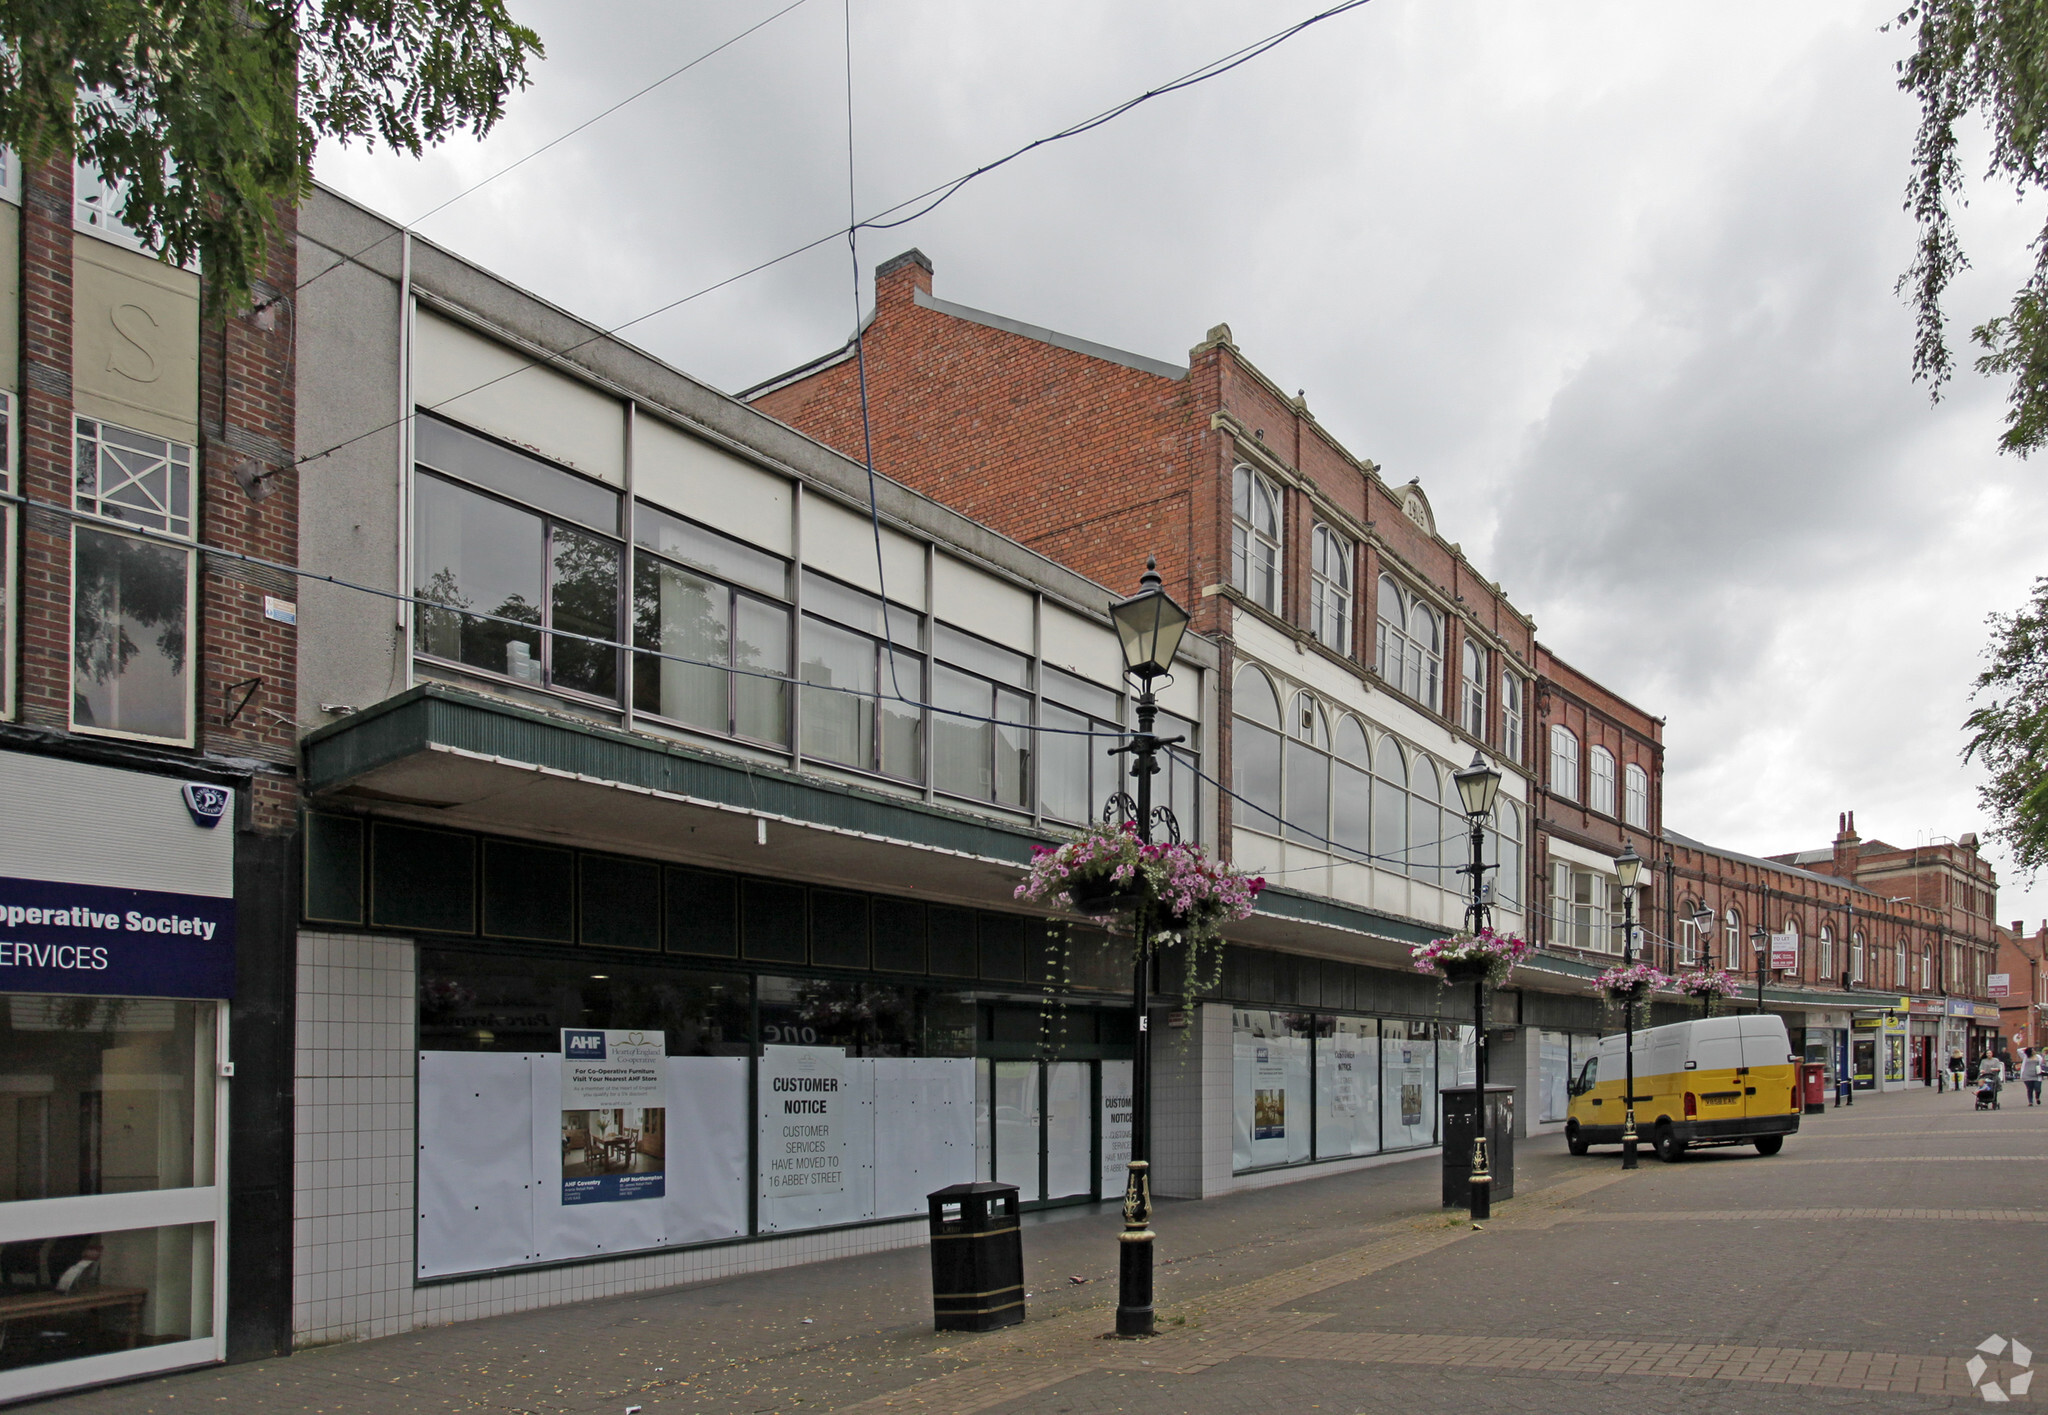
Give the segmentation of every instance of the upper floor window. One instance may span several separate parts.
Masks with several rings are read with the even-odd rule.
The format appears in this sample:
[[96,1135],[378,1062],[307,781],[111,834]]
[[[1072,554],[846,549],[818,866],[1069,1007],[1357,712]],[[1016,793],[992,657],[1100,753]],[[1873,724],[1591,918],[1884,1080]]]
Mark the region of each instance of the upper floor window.
[[1330,837],[1331,740],[1327,715],[1312,693],[1297,693],[1289,721],[1289,739],[1285,746],[1284,816],[1289,838],[1320,848]]
[[1524,720],[1523,705],[1524,689],[1523,680],[1511,671],[1504,671],[1501,679],[1502,743],[1503,754],[1511,761],[1518,762],[1522,761],[1524,744],[1523,733]]
[[1486,719],[1487,715],[1485,654],[1479,647],[1468,641],[1463,647],[1461,657],[1460,723],[1467,732],[1481,740],[1486,740]]
[[1742,960],[1746,957],[1747,947],[1743,932],[1743,921],[1739,910],[1730,907],[1724,915],[1724,933],[1723,966],[1740,972],[1744,966]]
[[1269,480],[1242,464],[1234,470],[1233,485],[1232,583],[1261,607],[1279,614],[1281,602],[1281,549],[1283,541],[1283,521],[1279,491]]
[[[1800,972],[1804,961],[1804,957],[1798,921],[1792,918],[1788,918],[1785,925],[1785,932],[1791,935],[1794,963],[1791,971],[1796,974]],[[1771,946],[1767,944],[1767,949]]]
[[[1110,689],[1042,664],[1040,671],[1041,701],[1039,719],[1041,726],[1060,730],[1038,733],[1036,770],[1040,808],[1044,815],[1068,822],[1085,823],[1095,820],[1108,798],[1120,788],[1123,758],[1107,757],[1105,740],[1080,734],[1091,732],[1110,734],[1119,731],[1123,699]],[[1177,791],[1186,767],[1177,756],[1162,776]],[[1168,727],[1163,713],[1157,731],[1164,736],[1180,735],[1185,728]],[[1196,818],[1182,814],[1178,802],[1173,806],[1186,831]]]
[[1522,863],[1522,815],[1520,807],[1513,801],[1496,799],[1494,833],[1496,867],[1491,880],[1495,900],[1502,908],[1519,909]]
[[1554,724],[1550,734],[1550,788],[1552,793],[1565,799],[1575,801],[1579,799],[1579,743],[1574,734],[1562,724]]
[[1681,965],[1693,965],[1699,960],[1701,953],[1701,922],[1702,907],[1697,900],[1687,898],[1678,912],[1675,944],[1677,953],[1677,962]]
[[622,498],[613,490],[433,418],[417,418],[414,577],[416,651],[523,683],[615,699],[619,689],[618,639],[623,553],[617,538]]
[[1851,936],[1850,959],[1850,974],[1852,982],[1860,984],[1865,980],[1865,939],[1862,931],[1854,931]]
[[[1932,991],[1933,958],[1931,946],[1923,946],[1920,956],[1917,989],[1924,994]],[[2035,1001],[2048,1001],[2048,977],[2042,980],[2042,996]]]
[[1895,941],[1893,965],[1893,985],[1904,988],[1911,986],[1908,967],[1906,938],[1902,935]]
[[1815,975],[1818,980],[1833,981],[1835,974],[1834,938],[1830,925],[1822,924],[1817,937]]
[[798,675],[806,686],[801,690],[802,750],[807,756],[898,779],[920,781],[924,778],[923,702],[926,664],[918,649],[922,628],[921,614],[806,570],[802,582],[804,606],[800,634]]
[[[90,418],[75,419],[74,508],[98,522],[81,520],[72,525],[72,724],[75,729],[189,745],[193,737],[193,676],[189,672],[191,627],[195,619],[196,563],[194,550],[161,538],[193,541],[197,513],[193,448]],[[121,530],[124,526],[157,533],[148,539]]]
[[1029,803],[1030,721],[1030,660],[996,645],[942,625],[934,625],[933,684],[932,747],[934,785],[938,790],[1025,810]]
[[1611,876],[1554,859],[1551,868],[1552,943],[1591,951],[1618,952],[1621,946],[1619,927],[1619,895]]
[[1407,594],[1391,576],[1382,575],[1378,585],[1376,668],[1385,683],[1433,709],[1438,708],[1441,670],[1442,624],[1434,609],[1418,595]]
[[793,643],[788,562],[641,502],[635,516],[636,553],[633,575],[634,708],[699,729],[782,745],[788,741],[788,687]]
[[1616,813],[1615,758],[1605,747],[1594,745],[1589,755],[1589,806],[1595,811],[1611,817]]
[[1244,806],[1240,824],[1250,829],[1277,834],[1281,825],[1282,721],[1278,697],[1271,681],[1261,669],[1247,665],[1236,676],[1233,694],[1233,788]]
[[1624,769],[1624,820],[1630,826],[1641,829],[1648,829],[1648,780],[1646,771],[1639,765],[1630,762]]
[[1311,593],[1311,630],[1320,642],[1339,653],[1350,655],[1353,598],[1352,547],[1347,539],[1326,525],[1319,524],[1314,527]]

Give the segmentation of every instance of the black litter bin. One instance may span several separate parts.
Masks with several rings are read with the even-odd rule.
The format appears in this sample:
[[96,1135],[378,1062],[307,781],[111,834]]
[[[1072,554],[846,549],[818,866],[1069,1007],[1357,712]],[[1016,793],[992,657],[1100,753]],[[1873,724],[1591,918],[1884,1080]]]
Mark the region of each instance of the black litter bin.
[[928,1195],[935,1330],[988,1331],[1023,1322],[1025,1310],[1017,1185],[978,1182],[951,1185]]
[[[1479,1114],[1482,1099],[1476,1086],[1457,1086],[1442,1090],[1442,1202],[1445,1207],[1469,1207],[1470,1200],[1473,1139],[1480,1131]],[[1484,1093],[1485,1130],[1489,1143],[1489,1167],[1492,1178],[1490,1198],[1495,1204],[1513,1197],[1515,1180],[1513,1087],[1488,1084]]]

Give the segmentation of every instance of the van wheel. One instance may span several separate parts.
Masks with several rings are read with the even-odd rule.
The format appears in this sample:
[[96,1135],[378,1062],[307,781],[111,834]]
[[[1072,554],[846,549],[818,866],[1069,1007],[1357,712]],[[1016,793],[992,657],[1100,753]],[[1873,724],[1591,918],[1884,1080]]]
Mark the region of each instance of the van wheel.
[[1589,1153],[1590,1144],[1582,1135],[1575,1121],[1568,1126],[1566,1134],[1567,1147],[1570,1154],[1574,1156],[1583,1156]]
[[1658,1158],[1664,1163],[1673,1164],[1680,1162],[1686,1154],[1687,1144],[1675,1134],[1669,1123],[1659,1125],[1654,1132],[1653,1143]]
[[1783,1149],[1783,1136],[1774,1135],[1757,1138],[1754,1143],[1756,1149],[1761,1156],[1768,1157],[1776,1155]]

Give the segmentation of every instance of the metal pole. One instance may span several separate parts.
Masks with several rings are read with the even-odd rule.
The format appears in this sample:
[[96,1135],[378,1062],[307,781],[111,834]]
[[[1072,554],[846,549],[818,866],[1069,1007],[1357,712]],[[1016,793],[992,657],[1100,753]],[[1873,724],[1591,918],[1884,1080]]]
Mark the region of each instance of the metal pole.
[[[1635,1001],[1632,989],[1624,1004],[1626,1040],[1624,1070],[1625,1091],[1624,1100],[1624,1123],[1622,1141],[1624,1170],[1639,1168],[1637,1135],[1634,1106],[1633,1036],[1635,1027]],[[1634,890],[1624,891],[1624,964],[1631,967],[1635,960],[1634,912],[1635,908]]]
[[[1485,996],[1487,984],[1483,975],[1474,982],[1475,1052],[1475,1130],[1468,1184],[1469,1217],[1475,1223],[1489,1219],[1492,1181],[1488,1156],[1488,1121],[1486,1088],[1489,1074]],[[1487,926],[1489,919],[1484,895],[1483,872],[1484,827],[1480,817],[1472,818],[1469,868],[1472,879],[1472,901],[1470,909],[1474,934]]]
[[[1149,1069],[1149,1037],[1147,933],[1145,911],[1140,911],[1134,944],[1133,1002],[1135,1025],[1131,1151],[1123,1205],[1124,1230],[1119,1236],[1119,1301],[1116,1316],[1116,1332],[1119,1337],[1142,1337],[1154,1335],[1153,1274],[1153,1243],[1148,1151]],[[1130,744],[1132,759],[1131,775],[1136,779],[1137,831],[1142,843],[1151,843],[1151,776],[1157,771],[1156,702],[1147,679],[1137,701],[1137,731]]]

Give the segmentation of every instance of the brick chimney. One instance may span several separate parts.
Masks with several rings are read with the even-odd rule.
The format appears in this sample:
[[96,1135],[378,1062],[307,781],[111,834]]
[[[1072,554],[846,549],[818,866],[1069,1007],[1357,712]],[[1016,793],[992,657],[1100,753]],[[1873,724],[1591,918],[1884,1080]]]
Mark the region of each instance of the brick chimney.
[[1857,874],[1860,840],[1855,827],[1853,811],[1838,815],[1838,833],[1833,843],[1833,863],[1835,876],[1854,882]]
[[894,303],[911,303],[914,291],[920,289],[929,296],[932,290],[934,269],[932,261],[920,250],[913,248],[877,265],[875,275],[876,302],[878,306]]

